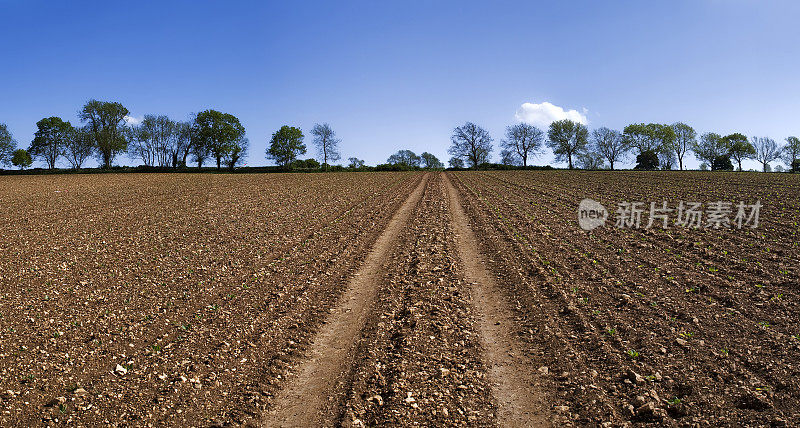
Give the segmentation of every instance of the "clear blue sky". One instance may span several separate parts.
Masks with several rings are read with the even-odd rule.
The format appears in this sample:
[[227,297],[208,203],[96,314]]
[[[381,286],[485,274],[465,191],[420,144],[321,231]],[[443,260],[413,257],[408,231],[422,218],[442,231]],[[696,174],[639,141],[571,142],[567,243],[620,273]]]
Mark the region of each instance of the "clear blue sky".
[[[548,103],[585,114],[590,127],[608,126],[619,129],[632,122],[687,122],[699,131],[738,132],[780,140],[800,132],[800,2],[793,0],[535,1],[393,1],[331,2],[141,1],[137,2],[0,0],[0,122],[6,122],[20,145],[27,148],[40,118],[55,115],[77,123],[76,112],[88,98],[121,101],[135,118],[152,112],[186,120],[190,113],[213,107],[240,117],[251,143],[248,165],[267,165],[264,152],[269,135],[285,123],[300,127],[307,134],[314,122],[329,122],[342,140],[342,157],[357,156],[375,165],[400,148],[432,152],[445,162],[452,128],[468,120],[488,128],[497,143],[523,103]],[[548,154],[535,163],[548,163]]]

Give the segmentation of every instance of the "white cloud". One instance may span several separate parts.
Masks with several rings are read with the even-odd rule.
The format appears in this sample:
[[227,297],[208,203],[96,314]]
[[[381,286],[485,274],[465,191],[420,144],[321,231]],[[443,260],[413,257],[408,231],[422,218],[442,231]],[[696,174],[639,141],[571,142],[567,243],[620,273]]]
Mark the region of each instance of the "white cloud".
[[516,112],[515,117],[518,121],[523,122],[543,128],[547,128],[553,121],[567,119],[584,124],[588,124],[587,115],[588,110],[584,108],[582,113],[576,110],[565,110],[561,107],[552,104],[548,102],[543,102],[539,104],[529,103],[525,102]]
[[144,118],[138,118],[131,116],[124,116],[124,121],[129,125],[137,125],[141,123],[143,119]]

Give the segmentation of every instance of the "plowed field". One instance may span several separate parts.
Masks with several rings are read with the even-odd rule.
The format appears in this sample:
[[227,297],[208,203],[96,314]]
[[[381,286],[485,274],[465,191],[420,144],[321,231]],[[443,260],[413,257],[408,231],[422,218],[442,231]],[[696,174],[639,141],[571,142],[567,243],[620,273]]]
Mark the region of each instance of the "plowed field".
[[[0,177],[0,316],[0,425],[265,426],[559,426],[564,425],[795,426],[800,419],[800,280],[800,182],[795,174],[521,171],[517,172],[270,174],[122,174]],[[762,203],[758,228],[614,227],[614,209],[623,201],[677,205],[678,201],[752,203]],[[578,204],[584,198],[596,199],[612,212],[605,226],[587,232],[578,226]]]

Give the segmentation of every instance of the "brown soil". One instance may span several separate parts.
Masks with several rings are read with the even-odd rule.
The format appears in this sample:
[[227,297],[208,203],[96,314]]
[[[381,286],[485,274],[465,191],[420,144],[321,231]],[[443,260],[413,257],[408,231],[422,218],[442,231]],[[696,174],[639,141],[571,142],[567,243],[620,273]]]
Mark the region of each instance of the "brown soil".
[[[292,426],[795,426],[800,418],[800,310],[798,306],[800,182],[789,174],[522,171],[506,172],[223,175],[186,174],[0,177],[0,218],[6,226],[0,242],[0,426],[66,425],[203,426],[235,425]],[[600,228],[588,233],[577,227],[577,203],[587,196],[614,210],[621,201],[762,201],[761,228],[744,230]]]

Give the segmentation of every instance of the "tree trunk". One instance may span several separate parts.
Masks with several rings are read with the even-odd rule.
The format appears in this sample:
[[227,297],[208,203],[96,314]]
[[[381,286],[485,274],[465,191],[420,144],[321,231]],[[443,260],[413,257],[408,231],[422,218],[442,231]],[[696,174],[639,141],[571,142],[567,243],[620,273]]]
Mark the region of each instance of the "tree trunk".
[[610,166],[610,168],[613,172],[614,168],[614,163],[612,159],[610,162],[609,160]]

